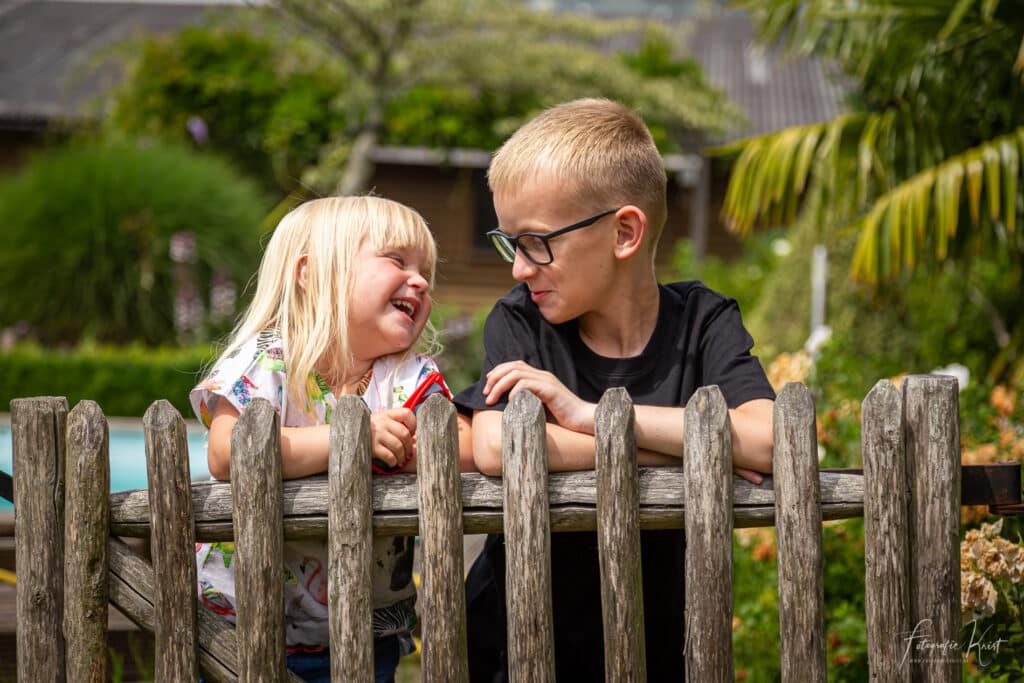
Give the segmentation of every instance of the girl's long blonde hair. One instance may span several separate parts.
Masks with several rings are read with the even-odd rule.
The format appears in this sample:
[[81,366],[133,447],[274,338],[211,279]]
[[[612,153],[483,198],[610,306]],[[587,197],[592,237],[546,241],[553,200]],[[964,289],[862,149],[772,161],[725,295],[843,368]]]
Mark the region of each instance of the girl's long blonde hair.
[[[268,243],[259,268],[254,298],[230,335],[230,341],[216,363],[220,363],[256,335],[269,330],[276,331],[280,336],[287,365],[287,389],[289,397],[306,404],[308,376],[315,368],[328,378],[348,378],[353,362],[349,345],[348,315],[352,288],[354,258],[367,238],[375,249],[412,248],[424,256],[425,275],[433,288],[436,259],[436,243],[419,212],[399,203],[377,196],[317,198],[299,205],[281,220]],[[299,287],[297,279],[299,261],[306,257],[305,287]],[[432,337],[433,331],[428,324],[425,333]]]

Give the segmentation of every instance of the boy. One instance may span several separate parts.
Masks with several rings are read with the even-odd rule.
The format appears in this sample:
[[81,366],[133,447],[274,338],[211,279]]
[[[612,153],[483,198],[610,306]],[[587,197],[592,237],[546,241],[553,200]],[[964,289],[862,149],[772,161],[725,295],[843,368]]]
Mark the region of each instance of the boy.
[[[757,484],[771,468],[773,392],[756,358],[749,353],[753,342],[743,327],[736,303],[693,281],[659,286],[654,273],[655,248],[666,217],[666,177],[662,160],[644,123],[631,110],[608,100],[586,99],[550,108],[519,129],[495,155],[488,175],[500,228],[487,234],[520,283],[495,305],[485,324],[483,377],[454,399],[463,411],[473,411],[473,455],[480,472],[501,474],[501,412],[512,393],[530,389],[548,409],[547,439],[550,471],[594,468],[594,410],[605,389],[625,386],[636,406],[635,430],[639,465],[682,464],[684,405],[699,386],[718,384],[730,409],[735,468]],[[595,533],[564,533],[551,536],[556,672],[558,680],[603,681],[604,669],[597,538]],[[641,532],[647,670],[650,681],[677,679],[683,673],[684,536],[681,530]],[[504,549],[502,536],[491,536],[466,580],[471,679],[503,682],[507,677],[504,599]]]

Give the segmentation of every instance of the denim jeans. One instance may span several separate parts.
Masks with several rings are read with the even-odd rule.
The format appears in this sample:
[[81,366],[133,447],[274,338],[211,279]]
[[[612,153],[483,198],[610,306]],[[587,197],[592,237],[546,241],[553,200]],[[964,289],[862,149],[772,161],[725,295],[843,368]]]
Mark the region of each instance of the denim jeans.
[[[288,655],[287,662],[288,669],[296,674],[308,683],[330,683],[330,658],[329,651],[324,650],[319,652],[309,653],[300,652]],[[401,655],[401,649],[398,636],[389,636],[374,640],[374,683],[393,683],[395,674]]]

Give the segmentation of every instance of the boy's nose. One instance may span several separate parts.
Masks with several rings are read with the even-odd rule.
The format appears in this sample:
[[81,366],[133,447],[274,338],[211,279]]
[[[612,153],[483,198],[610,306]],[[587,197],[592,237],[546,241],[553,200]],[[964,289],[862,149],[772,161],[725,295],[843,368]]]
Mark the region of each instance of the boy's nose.
[[536,273],[537,267],[533,262],[526,258],[520,250],[516,248],[515,257],[513,263],[512,272],[513,278],[519,281],[524,281],[530,278]]

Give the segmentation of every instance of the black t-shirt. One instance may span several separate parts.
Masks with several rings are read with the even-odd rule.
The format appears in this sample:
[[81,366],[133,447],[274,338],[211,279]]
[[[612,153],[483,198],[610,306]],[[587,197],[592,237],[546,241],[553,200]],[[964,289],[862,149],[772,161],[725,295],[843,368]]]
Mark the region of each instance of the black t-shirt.
[[[462,412],[505,408],[507,395],[491,407],[484,403],[482,376],[501,363],[518,359],[553,373],[574,393],[586,401],[597,402],[609,387],[625,387],[636,405],[684,406],[697,387],[718,384],[730,409],[758,398],[775,398],[757,358],[749,354],[754,342],[743,326],[737,303],[695,281],[659,285],[659,312],[655,331],[639,357],[609,358],[597,355],[580,339],[577,320],[552,326],[541,316],[525,285],[518,285],[495,305],[484,326],[485,359],[481,380],[458,394],[454,400]],[[572,681],[603,681],[604,671],[600,584],[597,536],[593,531],[551,534],[552,593],[557,679]],[[642,531],[641,540],[647,670],[650,681],[676,679],[683,670],[684,538],[682,531]],[[471,679],[475,681],[505,681],[504,544],[501,535],[492,535],[466,580]]]

